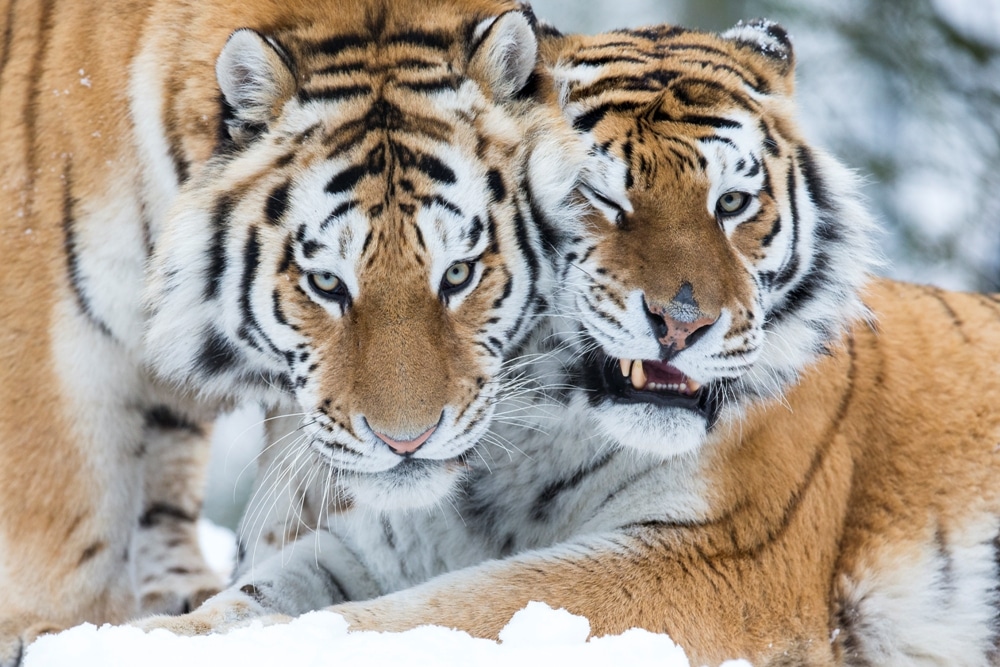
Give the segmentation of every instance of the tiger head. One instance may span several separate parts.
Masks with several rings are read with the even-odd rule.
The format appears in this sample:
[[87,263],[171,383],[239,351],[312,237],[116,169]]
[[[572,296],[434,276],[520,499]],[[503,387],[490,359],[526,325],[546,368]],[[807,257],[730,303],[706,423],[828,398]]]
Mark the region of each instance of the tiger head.
[[665,26],[586,37],[553,35],[545,44],[545,56],[563,90],[564,109],[578,132],[586,139],[590,152],[581,191],[592,206],[585,245],[572,255],[570,298],[562,307],[582,323],[574,380],[602,432],[622,445],[665,457],[693,451],[724,424],[743,414],[751,401],[778,395],[853,320],[866,313],[857,292],[874,264],[869,217],[856,202],[854,179],[842,166],[802,142],[793,117],[793,49],[783,28],[759,20],[716,35]]
[[571,158],[580,142],[561,118],[550,79],[539,63],[533,17],[513,4],[501,12],[485,11],[499,3],[477,2],[475,11],[446,2],[382,3],[352,19],[347,7],[335,17],[317,16],[293,28],[268,32],[242,28],[231,34],[215,63],[224,132],[218,153],[184,185],[156,242],[146,290],[149,318],[146,342],[157,374],[209,397],[260,401],[301,417],[300,446],[323,460],[345,496],[373,508],[418,507],[441,500],[463,468],[463,459],[487,428],[503,385],[503,367],[545,306],[552,268],[541,241],[549,223],[557,223],[579,174]]

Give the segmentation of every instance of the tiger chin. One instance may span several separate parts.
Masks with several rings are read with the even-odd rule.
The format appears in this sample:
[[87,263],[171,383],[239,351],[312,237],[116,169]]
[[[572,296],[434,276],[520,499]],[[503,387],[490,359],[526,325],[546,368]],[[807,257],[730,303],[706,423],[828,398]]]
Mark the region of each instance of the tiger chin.
[[559,83],[566,116],[590,147],[580,193],[592,206],[585,231],[567,251],[559,313],[531,337],[538,379],[567,368],[564,410],[536,427],[496,424],[493,432],[518,450],[474,469],[444,517],[386,516],[380,526],[348,514],[317,548],[299,551],[293,573],[276,569],[243,579],[191,616],[152,624],[188,634],[232,627],[232,620],[260,617],[277,621],[326,601],[356,629],[403,630],[432,622],[494,639],[513,614],[534,599],[588,617],[594,637],[638,627],[669,634],[697,665],[744,657],[756,665],[995,665],[1000,643],[1000,484],[1000,296],[957,293],[876,278],[874,224],[861,205],[853,175],[800,137],[792,112],[794,52],[783,28],[762,20],[716,35],[665,25],[588,37],[547,34],[542,53]]
[[178,613],[217,591],[221,584],[200,558],[196,532],[212,418],[235,403],[257,402],[267,406],[270,468],[263,470],[257,489],[316,494],[328,514],[347,506],[416,510],[442,502],[466,472],[465,456],[488,426],[505,387],[505,365],[544,310],[555,267],[546,250],[569,220],[579,141],[561,119],[550,78],[540,63],[534,16],[518,3],[495,0],[324,2],[146,0],[140,3],[58,1],[8,4],[1,96],[4,189],[0,194],[3,246],[0,334],[4,340],[0,427],[0,666],[18,664],[32,637],[80,622],[120,622],[146,612]]

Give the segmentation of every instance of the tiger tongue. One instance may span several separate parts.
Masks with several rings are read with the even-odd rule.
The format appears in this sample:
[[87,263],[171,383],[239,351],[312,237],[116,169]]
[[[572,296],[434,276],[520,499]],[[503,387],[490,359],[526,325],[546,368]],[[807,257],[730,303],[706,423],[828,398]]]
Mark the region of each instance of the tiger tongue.
[[647,378],[647,382],[668,385],[676,385],[689,382],[689,379],[680,371],[668,363],[660,361],[643,360],[642,364]]

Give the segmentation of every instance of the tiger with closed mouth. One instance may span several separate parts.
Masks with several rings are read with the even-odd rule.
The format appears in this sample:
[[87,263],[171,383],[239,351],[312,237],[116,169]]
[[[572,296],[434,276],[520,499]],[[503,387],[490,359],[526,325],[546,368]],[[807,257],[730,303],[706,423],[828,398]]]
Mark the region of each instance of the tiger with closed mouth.
[[670,634],[697,665],[744,657],[756,665],[996,665],[1000,638],[1000,489],[996,483],[1000,466],[1000,296],[951,292],[876,278],[875,225],[862,206],[853,174],[801,138],[793,113],[793,47],[781,26],[761,20],[716,35],[666,25],[586,37],[548,33],[542,53],[562,91],[565,114],[589,149],[579,192],[590,205],[585,232],[567,245],[558,316],[533,332],[525,369],[561,405],[554,421],[494,426],[493,433],[518,448],[507,457],[474,466],[452,506],[435,515],[345,513],[317,551],[327,587],[323,595],[307,596],[292,573],[245,578],[189,616],[149,623],[184,633],[223,629],[252,616],[276,623],[323,598],[350,622],[353,629],[402,630],[432,622],[493,639],[515,611],[534,599],[587,616],[594,636],[639,627]]
[[539,62],[534,18],[525,7],[501,0],[314,2],[146,0],[139,2],[9,1],[0,10],[4,43],[0,74],[3,254],[0,311],[4,405],[0,414],[0,666],[18,664],[32,637],[81,622],[120,622],[148,612],[183,612],[220,588],[198,553],[196,534],[208,420],[237,402],[261,402],[283,430],[271,429],[272,442],[295,446],[287,459],[341,506],[409,509],[441,502],[466,471],[465,460],[492,418],[503,388],[504,365],[547,306],[553,267],[540,241],[564,217],[576,179],[575,137],[559,115],[550,78]]

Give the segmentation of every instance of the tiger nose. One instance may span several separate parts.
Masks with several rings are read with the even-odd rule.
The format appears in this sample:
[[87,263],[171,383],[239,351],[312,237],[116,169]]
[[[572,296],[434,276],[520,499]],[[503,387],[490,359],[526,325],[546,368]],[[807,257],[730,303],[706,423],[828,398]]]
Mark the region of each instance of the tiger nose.
[[384,442],[397,454],[401,456],[406,456],[412,454],[423,445],[436,429],[436,424],[415,438],[407,440],[396,439],[374,430],[375,435]]
[[653,332],[661,346],[666,349],[668,356],[691,346],[706,333],[719,318],[703,313],[694,297],[690,283],[684,283],[673,298],[664,305],[653,302],[646,302],[647,314]]

